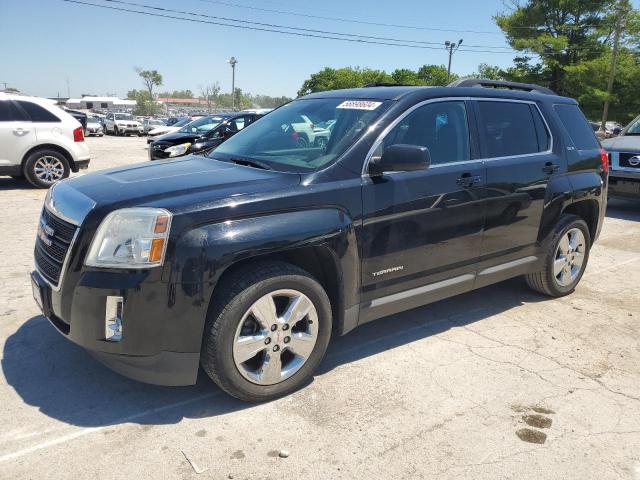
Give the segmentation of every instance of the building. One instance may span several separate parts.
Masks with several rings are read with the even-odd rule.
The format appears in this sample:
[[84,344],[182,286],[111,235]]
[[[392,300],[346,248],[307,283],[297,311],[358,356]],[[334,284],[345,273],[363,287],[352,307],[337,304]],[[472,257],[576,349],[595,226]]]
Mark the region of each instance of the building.
[[65,105],[69,108],[73,109],[90,110],[98,109],[105,110],[114,110],[133,109],[136,105],[136,101],[132,100],[124,100],[117,97],[84,96],[78,99],[72,98],[68,99]]

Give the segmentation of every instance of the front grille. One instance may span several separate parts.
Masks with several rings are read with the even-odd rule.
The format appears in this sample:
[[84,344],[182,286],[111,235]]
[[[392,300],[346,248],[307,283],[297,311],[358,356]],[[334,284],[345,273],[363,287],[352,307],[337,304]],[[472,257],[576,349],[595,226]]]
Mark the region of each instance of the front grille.
[[619,163],[620,167],[631,168],[636,168],[640,169],[640,153],[619,153]]
[[36,266],[41,275],[54,286],[58,286],[66,258],[75,235],[77,227],[65,221],[54,215],[47,210],[43,209],[38,230],[34,254]]

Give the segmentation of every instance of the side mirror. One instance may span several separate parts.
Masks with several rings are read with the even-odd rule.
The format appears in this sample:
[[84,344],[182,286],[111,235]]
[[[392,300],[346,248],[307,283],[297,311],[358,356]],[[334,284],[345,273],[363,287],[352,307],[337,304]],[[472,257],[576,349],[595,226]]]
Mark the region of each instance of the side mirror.
[[371,159],[369,166],[369,172],[371,176],[380,176],[385,172],[401,171],[405,172],[423,170],[429,168],[431,161],[430,153],[427,147],[404,144],[398,144],[387,147],[384,151],[381,157],[375,157]]

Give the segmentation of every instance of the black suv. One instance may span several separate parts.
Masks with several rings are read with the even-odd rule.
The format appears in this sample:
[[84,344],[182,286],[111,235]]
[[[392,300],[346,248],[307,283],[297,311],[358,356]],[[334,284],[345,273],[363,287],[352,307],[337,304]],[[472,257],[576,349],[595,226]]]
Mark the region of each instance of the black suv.
[[[367,322],[523,274],[532,289],[555,298],[572,292],[585,272],[591,246],[600,231],[606,204],[607,163],[596,137],[575,101],[534,85],[467,80],[438,88],[384,86],[317,93],[293,101],[246,128],[206,156],[189,156],[170,162],[156,162],[90,174],[57,183],[46,198],[35,247],[36,270],[31,274],[35,299],[55,328],[114,370],[141,381],[169,385],[194,384],[200,365],[223,390],[243,400],[266,400],[291,392],[308,381],[322,360],[331,336],[344,334]],[[333,122],[328,141],[321,146],[301,145],[292,126],[302,114],[315,124]]]
[[149,160],[154,160],[179,157],[188,154],[205,153],[216,147],[259,118],[259,114],[238,112],[238,113],[226,113],[206,116],[198,119],[184,126],[177,132],[163,135],[149,145]]

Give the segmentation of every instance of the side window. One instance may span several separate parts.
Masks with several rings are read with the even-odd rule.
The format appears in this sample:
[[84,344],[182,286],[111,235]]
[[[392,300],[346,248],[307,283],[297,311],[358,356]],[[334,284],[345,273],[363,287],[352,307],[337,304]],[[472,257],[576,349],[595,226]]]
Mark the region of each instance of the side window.
[[100,108],[104,109],[108,108],[108,104],[106,103],[101,103],[101,107]]
[[599,149],[600,145],[592,129],[577,105],[563,105],[559,104],[554,106],[555,110],[577,149],[580,150],[586,150]]
[[246,117],[240,117],[235,119],[232,123],[234,124],[236,132],[237,131],[241,130],[248,124],[246,121]]
[[93,109],[94,107],[92,102],[87,102],[86,105],[87,109]]
[[387,148],[392,145],[399,144],[407,144],[428,147],[433,165],[438,164],[470,160],[470,150],[469,133],[466,108],[464,101],[442,101],[428,104],[418,108],[403,119],[388,133],[383,142],[383,148]]
[[528,103],[488,101],[478,101],[477,103],[480,114],[480,132],[481,140],[484,140],[484,157],[491,158],[524,155],[548,150],[539,144],[539,140],[531,108]]
[[14,105],[12,101],[8,100],[0,100],[0,122],[23,121],[27,120],[22,112]]
[[17,100],[17,104],[28,114],[32,122],[60,122],[61,120],[51,112],[39,105],[33,102]]

